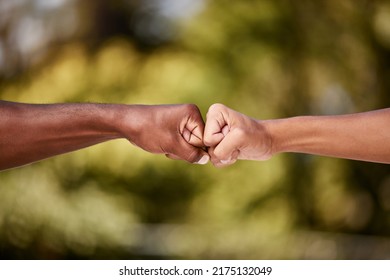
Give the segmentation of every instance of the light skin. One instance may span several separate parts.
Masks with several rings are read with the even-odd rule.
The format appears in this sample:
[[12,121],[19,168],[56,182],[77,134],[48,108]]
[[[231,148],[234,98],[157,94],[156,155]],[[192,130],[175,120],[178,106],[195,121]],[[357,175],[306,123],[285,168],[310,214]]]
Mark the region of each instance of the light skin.
[[303,116],[290,118],[270,120],[257,120],[235,111],[221,104],[214,104],[208,110],[204,136],[204,142],[206,146],[210,147],[208,151],[213,164],[218,167],[230,165],[240,159],[245,160],[266,160],[279,153],[289,152],[302,153],[382,163],[390,163],[390,108],[362,113],[331,116]]
[[194,163],[206,164],[210,158],[204,148],[203,140],[204,122],[197,106],[191,104],[171,105],[130,105],[108,104],[51,104],[47,105],[18,103],[4,101],[0,101],[0,170],[12,168],[24,165],[54,156],[70,152],[111,140],[122,138],[128,139],[131,143],[149,152],[156,154],[164,154],[171,159],[179,159]]

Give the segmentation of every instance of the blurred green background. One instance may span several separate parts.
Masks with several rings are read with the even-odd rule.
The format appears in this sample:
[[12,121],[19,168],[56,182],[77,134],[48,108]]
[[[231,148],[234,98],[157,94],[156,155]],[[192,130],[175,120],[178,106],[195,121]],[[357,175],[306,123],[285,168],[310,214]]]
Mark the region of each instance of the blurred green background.
[[[344,0],[295,1],[247,0],[234,1],[210,0],[110,0],[81,1],[71,0],[1,0],[0,5],[0,99],[36,103],[86,102],[159,104],[164,103],[196,103],[204,115],[211,104],[218,102],[258,119],[280,118],[298,115],[342,114],[390,107],[390,1]],[[116,140],[21,168],[0,172],[0,258],[9,259],[390,259],[390,166],[386,165],[295,154],[278,155],[266,162],[239,162],[229,168],[217,169],[212,166],[197,166],[152,155],[130,145],[124,140]]]

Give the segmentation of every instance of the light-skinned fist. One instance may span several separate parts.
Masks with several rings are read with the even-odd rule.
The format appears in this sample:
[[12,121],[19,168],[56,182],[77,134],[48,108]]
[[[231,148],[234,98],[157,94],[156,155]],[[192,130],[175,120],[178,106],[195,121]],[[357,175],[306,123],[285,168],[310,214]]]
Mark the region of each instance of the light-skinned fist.
[[265,126],[261,121],[252,118],[233,110],[222,104],[213,104],[208,110],[206,123],[204,133],[204,144],[208,147],[208,151],[211,161],[215,166],[220,167],[231,165],[239,159],[248,160],[268,160],[272,155],[272,139]]

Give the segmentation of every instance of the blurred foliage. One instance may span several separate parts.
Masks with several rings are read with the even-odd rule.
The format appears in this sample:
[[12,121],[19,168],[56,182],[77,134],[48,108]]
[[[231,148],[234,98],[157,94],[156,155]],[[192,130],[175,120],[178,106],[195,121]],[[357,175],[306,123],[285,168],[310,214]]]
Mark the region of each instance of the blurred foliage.
[[[7,0],[0,3],[0,99],[34,103],[95,102],[156,104],[165,103],[196,103],[204,114],[212,103],[219,102],[258,119],[276,118],[309,114],[338,114],[390,107],[390,1],[347,0],[295,1],[245,0],[226,3],[222,0],[206,1],[155,0],[75,1],[17,1]],[[43,259],[149,258],[224,259],[375,259],[390,257],[390,167],[386,165],[295,154],[278,155],[266,162],[239,162],[228,168],[216,169],[211,166],[196,166],[150,154],[131,146],[125,140],[117,140],[20,168],[0,173],[0,258]]]

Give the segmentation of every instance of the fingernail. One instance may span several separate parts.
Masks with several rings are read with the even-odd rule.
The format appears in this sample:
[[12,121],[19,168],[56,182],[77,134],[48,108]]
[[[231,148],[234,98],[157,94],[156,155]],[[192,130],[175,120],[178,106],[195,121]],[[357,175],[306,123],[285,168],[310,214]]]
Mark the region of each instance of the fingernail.
[[209,156],[208,155],[204,155],[197,163],[202,165],[206,164],[209,160]]
[[228,164],[232,161],[230,160],[221,160],[220,162],[223,164]]

